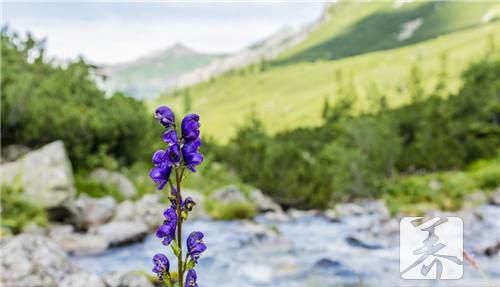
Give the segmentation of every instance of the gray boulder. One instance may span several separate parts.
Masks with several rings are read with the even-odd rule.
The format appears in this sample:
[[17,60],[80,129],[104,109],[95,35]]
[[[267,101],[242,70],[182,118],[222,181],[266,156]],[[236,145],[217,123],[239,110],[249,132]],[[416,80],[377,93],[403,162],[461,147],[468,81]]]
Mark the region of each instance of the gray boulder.
[[283,211],[280,205],[276,203],[269,197],[263,194],[261,190],[255,189],[250,194],[250,199],[252,202],[256,207],[259,212],[281,212]]
[[366,212],[365,211],[360,205],[353,203],[345,203],[341,204],[337,204],[335,207],[335,211],[337,215],[337,216],[341,217],[348,216],[357,216],[361,215]]
[[114,185],[121,194],[127,199],[133,198],[137,193],[136,189],[134,185],[127,177],[122,174],[118,172],[110,171],[102,168],[98,168],[89,174],[89,179],[93,180],[100,183]]
[[71,262],[65,252],[55,243],[51,240],[43,236],[35,235],[23,234],[18,236],[2,240],[0,243],[0,260],[2,268],[1,285],[7,287],[50,287],[57,286],[66,276],[75,272],[76,268]]
[[229,185],[214,191],[211,195],[211,199],[221,203],[229,203],[233,202],[244,203],[248,201],[237,186],[235,185]]
[[103,280],[102,278],[95,274],[80,271],[69,275],[70,276],[67,276],[60,282],[59,287],[106,287],[106,285]]
[[74,201],[72,205],[74,210],[75,216],[76,225],[81,228],[86,229],[91,226],[103,224],[109,221],[114,215],[117,203],[113,197],[108,196],[101,198],[92,198],[85,195],[81,195],[78,199]]
[[158,194],[146,194],[142,198],[135,202],[128,200],[124,201],[118,205],[113,221],[121,221],[138,222],[146,225],[150,229],[154,228],[162,224],[163,220],[162,212],[166,209],[167,204],[161,202],[161,196]]
[[97,227],[92,231],[90,231],[94,234],[104,238],[108,242],[110,246],[116,246],[123,245],[129,243],[140,241],[144,239],[148,233],[148,227],[144,223],[138,222],[117,221],[113,221]]
[[58,226],[50,226],[49,237],[60,246],[67,252],[71,254],[80,255],[94,255],[99,254],[103,252],[107,249],[109,245],[108,241],[104,238],[100,236],[90,234],[78,233],[74,232],[73,227],[69,225],[62,225]]
[[26,198],[46,208],[59,207],[64,205],[72,200],[75,196],[75,192],[73,174],[71,164],[68,158],[62,141],[57,141],[48,144],[37,150],[27,153],[18,160],[14,162],[10,162],[2,165],[3,184],[23,189]]
[[135,273],[117,273],[113,273],[105,276],[104,279],[108,287],[155,287],[144,275]]

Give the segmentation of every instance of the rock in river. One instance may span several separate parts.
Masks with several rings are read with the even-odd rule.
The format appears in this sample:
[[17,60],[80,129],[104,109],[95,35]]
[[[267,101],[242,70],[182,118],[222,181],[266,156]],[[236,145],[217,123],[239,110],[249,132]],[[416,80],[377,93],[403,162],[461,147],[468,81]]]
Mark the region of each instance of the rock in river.
[[148,227],[144,223],[136,222],[118,221],[114,221],[109,223],[96,227],[94,231],[96,235],[103,237],[109,244],[111,246],[116,246],[143,240],[148,233]]
[[116,206],[116,202],[114,198],[110,196],[108,196],[101,198],[92,198],[85,195],[81,195],[78,199],[74,201],[73,205],[76,215],[76,225],[81,228],[86,229],[91,226],[103,224],[109,221],[113,216],[115,212]]

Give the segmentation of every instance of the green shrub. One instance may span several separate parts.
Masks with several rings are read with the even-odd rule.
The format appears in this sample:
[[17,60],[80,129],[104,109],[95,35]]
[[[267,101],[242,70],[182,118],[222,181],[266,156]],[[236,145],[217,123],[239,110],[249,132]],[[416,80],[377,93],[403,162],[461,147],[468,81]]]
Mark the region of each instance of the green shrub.
[[475,180],[479,188],[485,190],[494,189],[500,186],[500,157],[493,159],[489,159],[481,160],[473,164],[469,168],[469,172],[474,180]]
[[209,215],[213,218],[219,220],[249,219],[253,219],[256,214],[256,208],[253,204],[249,203],[231,202],[233,203],[220,203],[215,201],[207,200],[205,204],[205,207]]
[[64,141],[73,165],[78,168],[93,168],[99,166],[118,166],[110,157],[115,158],[121,164],[129,164],[145,157],[152,143],[152,129],[154,122],[143,103],[120,93],[108,97],[97,86],[94,80],[95,68],[81,59],[64,66],[56,66],[45,57],[44,43],[36,40],[30,36],[23,38],[5,28],[1,32],[1,69],[2,73],[1,84],[1,141],[2,145],[21,143],[34,148],[59,139]]
[[77,175],[75,178],[75,186],[77,191],[77,195],[84,194],[94,198],[99,198],[107,196],[111,196],[119,202],[123,201],[124,197],[113,184],[106,184],[89,179],[81,175]]
[[438,173],[422,175],[403,176],[387,181],[383,187],[384,198],[392,215],[399,213],[418,215],[425,213],[425,211],[432,208],[443,210],[458,210],[463,206],[466,195],[477,191],[477,186],[472,177],[466,173],[462,172],[446,172],[442,173]]
[[5,186],[1,186],[1,225],[11,230],[15,233],[18,233],[22,231],[23,227],[29,224],[35,224],[41,226],[46,226],[48,222],[48,218],[45,209],[26,199],[22,193],[24,192],[19,189],[15,189]]

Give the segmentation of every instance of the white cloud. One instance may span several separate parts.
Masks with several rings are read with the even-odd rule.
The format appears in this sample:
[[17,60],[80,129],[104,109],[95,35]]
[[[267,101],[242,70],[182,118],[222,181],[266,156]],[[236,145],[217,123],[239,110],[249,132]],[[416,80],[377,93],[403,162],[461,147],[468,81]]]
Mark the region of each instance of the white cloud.
[[[180,42],[199,51],[215,53],[224,53],[237,51],[277,31],[285,26],[304,24],[313,20],[313,17],[290,18],[282,17],[278,19],[271,13],[254,17],[234,17],[223,19],[220,15],[197,17],[193,15],[186,17],[167,15],[163,17],[156,15],[150,19],[143,15],[136,17],[130,16],[130,11],[124,16],[115,11],[114,17],[97,17],[96,14],[87,17],[75,17],[55,15],[51,15],[30,11],[20,15],[6,15],[7,22],[15,31],[23,32],[28,30],[38,37],[47,37],[47,55],[67,59],[82,55],[90,61],[100,63],[116,63],[129,61],[151,52],[163,49],[176,42]],[[253,13],[259,13],[255,8]],[[245,12],[237,10],[240,14]]]

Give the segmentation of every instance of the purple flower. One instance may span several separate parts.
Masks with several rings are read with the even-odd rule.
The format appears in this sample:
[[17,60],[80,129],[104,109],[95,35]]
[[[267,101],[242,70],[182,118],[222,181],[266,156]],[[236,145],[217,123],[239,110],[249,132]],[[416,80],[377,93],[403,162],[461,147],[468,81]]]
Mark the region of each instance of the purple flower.
[[162,189],[168,181],[171,171],[171,167],[166,165],[160,165],[162,166],[157,166],[152,168],[149,174],[153,181],[158,185],[157,189]]
[[160,281],[163,281],[164,275],[169,273],[169,261],[167,257],[163,254],[158,254],[154,255],[153,260],[154,267],[153,267],[152,271],[157,274],[158,277]]
[[175,130],[171,129],[172,130],[167,130],[163,135],[163,141],[168,144],[171,145],[180,143],[178,141],[178,139],[177,134]]
[[180,148],[179,144],[172,144],[166,151],[166,161],[168,165],[173,166],[179,166],[181,158],[180,153]]
[[187,242],[188,254],[196,263],[202,252],[206,251],[206,246],[203,241],[204,234],[202,232],[196,231],[191,233],[188,237]]
[[195,140],[199,137],[200,133],[199,129],[200,125],[199,120],[199,116],[196,114],[187,114],[183,119],[181,124],[182,136],[185,142],[187,143]]
[[192,198],[191,197],[187,197],[182,203],[182,209],[184,210],[191,211],[194,206],[196,204]]
[[195,270],[194,269],[190,269],[187,274],[186,277],[185,283],[184,287],[198,287],[197,280],[197,275]]
[[165,219],[163,224],[159,227],[156,233],[156,236],[161,239],[162,239],[162,243],[165,245],[169,245],[174,238],[177,222],[177,215],[175,209],[171,207],[171,208],[165,210],[164,215]]
[[182,147],[182,153],[186,167],[188,167],[192,172],[196,172],[195,167],[200,164],[201,164],[203,160],[203,156],[198,150],[201,144],[201,141],[198,137],[197,139],[189,143],[185,143]]
[[164,127],[169,128],[175,124],[175,120],[173,111],[169,108],[166,106],[161,106],[156,109],[155,114],[155,118],[160,121],[160,122]]

